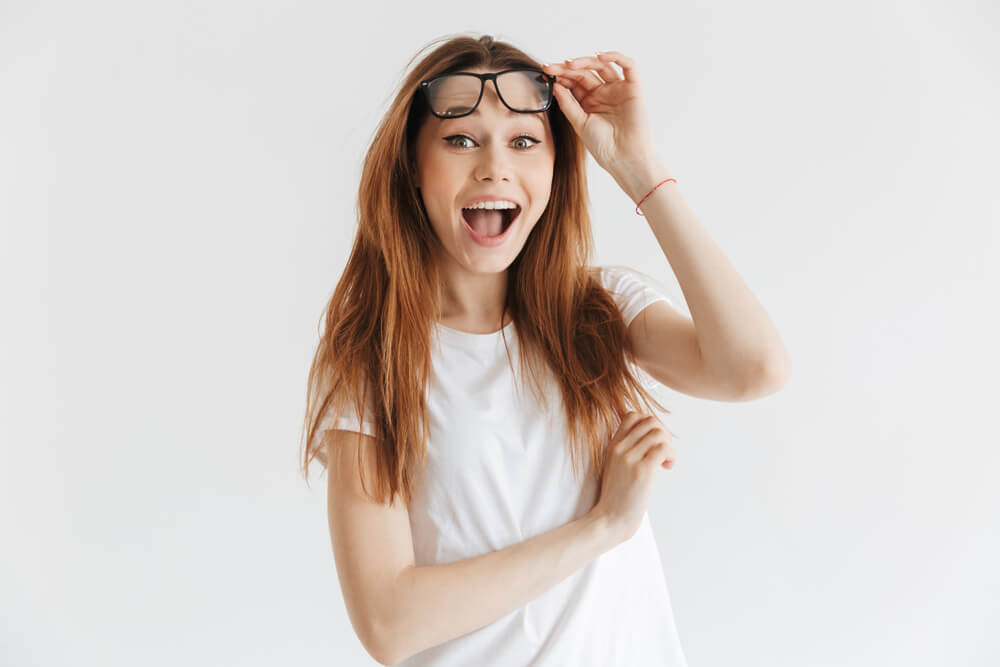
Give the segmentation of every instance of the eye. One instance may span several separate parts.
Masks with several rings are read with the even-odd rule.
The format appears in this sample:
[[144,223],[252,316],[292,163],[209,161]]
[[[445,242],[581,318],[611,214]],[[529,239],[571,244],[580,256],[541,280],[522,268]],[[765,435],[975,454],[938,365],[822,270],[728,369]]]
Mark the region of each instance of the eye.
[[527,146],[526,149],[531,147],[537,144],[541,143],[540,141],[531,137],[527,135],[522,135],[515,138],[515,141],[522,139],[526,139],[534,143]]
[[[443,139],[450,145],[459,148],[472,148],[468,146],[457,144],[456,141],[467,140],[475,145],[475,143],[469,136],[462,134],[455,135],[452,135]],[[526,139],[532,143],[523,147],[522,150],[528,150],[535,145],[542,143],[542,142],[528,135],[520,135],[513,140],[516,141]]]
[[465,135],[451,135],[453,136],[446,137],[445,141],[451,145],[458,148],[466,148],[466,146],[459,145],[454,142],[457,140],[466,139],[472,142],[471,138]]

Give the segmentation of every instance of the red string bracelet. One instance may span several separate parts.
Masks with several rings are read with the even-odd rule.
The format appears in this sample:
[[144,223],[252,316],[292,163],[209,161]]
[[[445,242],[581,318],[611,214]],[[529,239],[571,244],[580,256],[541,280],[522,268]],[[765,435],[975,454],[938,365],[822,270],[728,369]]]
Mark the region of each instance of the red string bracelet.
[[672,181],[676,183],[676,179],[672,178],[668,178],[658,184],[645,196],[638,203],[636,207],[636,213],[639,215],[644,217],[644,214],[639,210],[639,206],[661,185],[668,182]]

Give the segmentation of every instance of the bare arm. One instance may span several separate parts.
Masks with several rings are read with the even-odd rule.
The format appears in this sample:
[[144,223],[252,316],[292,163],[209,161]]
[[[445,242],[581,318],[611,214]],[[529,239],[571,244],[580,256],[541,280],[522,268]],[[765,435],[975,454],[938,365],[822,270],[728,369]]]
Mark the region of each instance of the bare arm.
[[379,663],[392,665],[415,653],[483,627],[522,606],[620,542],[620,533],[612,530],[604,515],[591,514],[502,550],[443,565],[416,567],[407,506],[397,500],[389,505],[376,504],[364,495],[357,470],[359,463],[371,487],[375,472],[372,456],[359,456],[375,442],[372,437],[355,432],[334,430],[325,435],[328,464],[328,504],[331,539],[338,574],[350,620],[363,646]]
[[499,619],[539,596],[619,542],[605,521],[593,515],[587,515],[552,530],[501,550],[442,565],[407,567],[399,573],[392,590],[382,628],[381,644],[388,652],[393,664],[423,650],[471,632]]

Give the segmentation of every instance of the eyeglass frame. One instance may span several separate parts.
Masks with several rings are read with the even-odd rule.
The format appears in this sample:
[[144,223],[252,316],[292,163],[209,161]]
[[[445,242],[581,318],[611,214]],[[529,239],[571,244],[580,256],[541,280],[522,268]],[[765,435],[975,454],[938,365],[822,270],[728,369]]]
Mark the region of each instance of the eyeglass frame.
[[[517,67],[498,72],[482,74],[462,71],[454,72],[446,72],[420,82],[420,90],[423,91],[425,100],[430,111],[435,117],[446,119],[460,118],[472,114],[478,107],[482,99],[486,82],[492,80],[497,96],[505,107],[516,113],[543,113],[550,109],[554,100],[553,85],[557,77],[535,68],[527,67]],[[438,79],[455,75],[465,75],[477,77],[480,81],[480,90],[476,102],[468,112],[455,115],[442,115],[434,111],[428,90],[429,85]],[[512,108],[504,99],[497,84],[497,77],[506,73],[521,71],[535,72],[542,75],[546,83],[548,94],[548,100],[543,108],[535,111],[524,111]]]

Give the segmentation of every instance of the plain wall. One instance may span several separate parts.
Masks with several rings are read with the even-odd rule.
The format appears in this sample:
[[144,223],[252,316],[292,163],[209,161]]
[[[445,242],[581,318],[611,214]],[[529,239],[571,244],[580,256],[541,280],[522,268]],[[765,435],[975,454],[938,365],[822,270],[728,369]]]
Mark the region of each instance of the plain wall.
[[[705,401],[662,389],[679,456],[674,470],[659,472],[650,509],[683,646],[693,667],[1000,665],[998,445],[998,170],[998,7],[987,2],[705,3],[420,3],[228,2],[6,2],[0,5],[0,392],[0,663],[12,666],[231,664],[374,665],[352,630],[338,585],[326,520],[326,476],[317,463],[307,485],[297,470],[308,366],[317,342],[320,313],[342,270],[356,227],[356,195],[363,154],[414,53],[435,37],[469,31],[511,41],[545,63],[613,49],[635,58],[659,151],[697,216],[772,317],[792,357],[792,379],[778,394],[745,404]],[[591,157],[589,171],[598,264],[626,264],[656,277],[679,305],[685,301],[671,267],[633,203]]]

